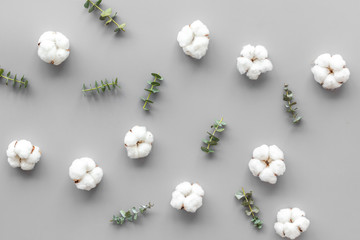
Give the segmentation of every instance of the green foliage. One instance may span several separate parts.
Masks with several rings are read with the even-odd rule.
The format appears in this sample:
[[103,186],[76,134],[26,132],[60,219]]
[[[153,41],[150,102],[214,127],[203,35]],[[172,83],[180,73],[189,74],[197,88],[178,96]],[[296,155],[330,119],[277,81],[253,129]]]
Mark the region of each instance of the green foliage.
[[87,85],[83,84],[82,92],[87,93],[85,92],[97,91],[99,94],[101,91],[103,92],[107,90],[111,90],[116,88],[116,87],[120,88],[120,86],[118,84],[118,78],[116,78],[115,81],[108,82],[108,81],[106,78],[105,81],[101,80],[100,82],[96,81],[94,87],[90,84],[90,88],[89,88],[85,86]]
[[151,82],[152,81],[148,81],[148,83],[150,86],[150,88],[144,90],[148,92],[148,95],[146,99],[144,98],[140,98],[144,101],[143,110],[148,111],[150,110],[146,107],[148,103],[151,104],[154,102],[150,100],[150,98],[151,94],[155,94],[159,92],[159,89],[157,87],[161,85],[160,82],[157,82],[157,80],[161,80],[160,81],[165,80],[159,74],[155,73],[151,73],[151,74],[154,78],[155,79]]
[[251,221],[256,228],[261,229],[263,223],[255,214],[259,213],[260,209],[256,206],[254,205],[254,201],[252,197],[252,191],[251,191],[248,193],[245,192],[244,188],[242,188],[242,190],[237,192],[235,195],[236,198],[241,201],[243,206],[246,207],[245,212],[246,215],[252,217]]
[[15,75],[12,79],[11,74],[11,73],[9,70],[6,75],[5,72],[6,71],[2,68],[0,68],[0,81],[2,78],[5,79],[5,84],[8,85],[9,85],[9,81],[11,82],[12,80],[12,84],[15,88],[18,84],[19,88],[24,87],[25,89],[28,85],[28,80],[25,79],[23,75],[20,80],[18,79],[16,73]]
[[302,118],[302,117],[298,115],[296,111],[299,108],[293,107],[298,103],[293,101],[293,95],[292,91],[288,89],[288,84],[284,84],[284,89],[283,100],[286,101],[285,107],[286,107],[287,112],[288,112],[292,115],[293,123],[299,123]]
[[210,127],[214,129],[212,133],[208,132],[207,133],[209,136],[209,140],[205,140],[204,138],[203,143],[207,146],[205,147],[202,146],[201,149],[203,152],[210,153],[214,153],[214,150],[210,149],[211,146],[217,145],[220,140],[219,138],[215,136],[216,132],[222,133],[225,129],[226,124],[227,123],[223,122],[223,118],[219,119],[221,120],[216,120],[214,124]]
[[98,0],[95,4],[94,2],[90,0],[86,0],[84,7],[89,10],[87,11],[90,13],[97,9],[102,12],[101,13],[99,19],[103,21],[106,20],[105,25],[109,25],[110,23],[114,23],[116,26],[114,32],[124,31],[125,33],[125,29],[124,29],[126,25],[125,23],[121,24],[119,24],[114,20],[117,14],[117,12],[116,11],[113,15],[112,13],[112,9],[110,8],[104,10],[100,8],[100,3],[101,5],[102,0]]
[[109,221],[120,225],[121,225],[125,223],[126,221],[133,222],[137,220],[139,213],[144,214],[147,210],[152,208],[154,205],[149,202],[147,205],[142,205],[137,209],[134,207],[125,212],[126,211],[120,210],[119,213],[121,214],[117,215],[119,216],[113,215],[113,218]]

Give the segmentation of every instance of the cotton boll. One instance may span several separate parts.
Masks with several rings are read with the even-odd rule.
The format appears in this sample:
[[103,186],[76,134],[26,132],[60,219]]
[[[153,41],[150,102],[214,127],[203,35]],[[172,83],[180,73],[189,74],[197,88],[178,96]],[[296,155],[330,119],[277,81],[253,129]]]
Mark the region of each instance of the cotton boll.
[[258,60],[263,60],[267,58],[268,57],[268,53],[267,49],[264,46],[258,45],[255,47],[254,54],[255,58],[260,59]]
[[241,57],[237,58],[237,67],[240,73],[243,74],[247,72],[252,65],[254,63],[249,59],[244,57]]
[[261,146],[254,149],[253,154],[253,158],[261,160],[267,160],[269,157],[269,147],[265,144]]
[[77,188],[82,190],[86,190],[88,191],[94,188],[99,184],[102,179],[103,175],[103,170],[99,167],[96,165],[95,161],[90,158],[84,157],[86,158],[82,158],[74,160],[72,164],[69,168],[69,174],[70,178],[74,181]]
[[142,158],[148,156],[150,153],[152,148],[152,144],[154,140],[154,137],[152,133],[147,131],[146,127],[138,126],[134,126],[132,129],[127,132],[124,139],[124,143],[127,150],[128,157],[133,159]]
[[185,198],[184,203],[184,209],[188,212],[195,213],[199,207],[200,208],[202,205],[202,197],[198,195],[194,194],[192,194]]
[[348,80],[350,76],[350,72],[348,68],[343,68],[342,70],[334,72],[334,77],[337,82],[342,84],[343,83],[347,82],[347,80]]
[[43,33],[40,37],[38,43],[38,55],[42,60],[46,62],[54,65],[58,65],[60,64],[67,59],[70,53],[70,46],[69,39],[61,33],[57,32],[50,31]]
[[290,239],[294,239],[298,237],[301,233],[306,231],[308,229],[310,222],[306,217],[305,219],[305,212],[304,212],[298,208],[287,208],[279,211],[277,215],[277,221],[274,225],[274,226],[276,233],[283,237],[286,237]]
[[330,65],[331,55],[327,53],[325,54],[323,54],[317,57],[317,59],[315,61],[315,65],[317,65],[321,67],[328,68]]
[[266,167],[266,164],[263,162],[257,159],[251,159],[249,163],[249,168],[252,173],[254,176],[258,176]]
[[273,184],[275,184],[277,182],[277,178],[274,173],[270,168],[265,168],[259,175],[259,177],[262,181],[267,182]]
[[32,145],[32,143],[26,140],[21,140],[19,141],[15,140],[10,143],[6,152],[8,157],[8,163],[9,163],[11,167],[15,168],[19,167],[23,170],[32,170],[37,162],[40,160],[41,154],[39,147]]
[[182,28],[182,29],[178,34],[177,40],[179,43],[180,47],[184,47],[188,45],[193,41],[194,35],[193,31],[192,30],[189,25],[187,25]]
[[201,21],[197,20],[192,23],[192,24],[184,26],[180,32],[178,33],[177,40],[179,44],[180,47],[182,47],[185,54],[190,56],[196,59],[200,59],[204,56],[205,56],[208,48],[209,42],[209,31],[208,29]]
[[241,52],[240,51],[240,55],[251,60],[252,59],[255,57],[255,47],[249,44],[245,46],[244,46]]
[[341,84],[337,82],[333,74],[329,74],[324,81],[323,86],[322,84],[323,88],[330,90],[333,90],[340,87],[341,85]]
[[170,205],[174,208],[180,210],[178,209],[183,209],[188,212],[195,213],[202,205],[202,197],[203,197],[205,193],[201,186],[200,185],[196,183],[192,184],[188,182],[183,182],[176,186],[175,190],[172,194],[172,200],[170,201]]
[[343,59],[341,55],[335,54],[337,55],[333,55],[330,61],[330,68],[334,70],[334,71],[338,71],[344,68],[346,64],[346,63]]
[[329,90],[333,90],[341,87],[343,83],[347,82],[350,76],[350,72],[348,68],[345,67],[346,63],[342,57],[342,56],[337,54],[332,56],[329,54],[321,54],[316,60],[314,65],[311,70],[313,72],[315,80],[322,85],[323,88]]
[[286,237],[290,239],[294,239],[298,237],[298,235],[299,237],[301,233],[300,231],[294,224],[290,223],[285,223],[284,226],[284,232]]
[[183,206],[183,205],[185,198],[183,194],[177,191],[174,191],[172,194],[172,199],[170,203],[171,206],[176,209],[179,210],[184,207]]
[[279,176],[283,175],[286,169],[285,163],[281,160],[275,160],[270,163],[269,167],[272,171],[272,172],[278,176]]
[[182,182],[184,183],[179,183],[181,184],[177,185],[176,190],[177,191],[184,195],[185,196],[189,195],[192,191],[192,185],[188,182]]
[[322,67],[317,65],[315,65],[311,70],[314,75],[315,80],[319,83],[322,84],[326,78],[330,73],[329,69],[327,68]]
[[280,159],[284,159],[284,154],[281,149],[276,146],[277,145],[273,145],[269,147],[269,154],[271,159],[275,160]]

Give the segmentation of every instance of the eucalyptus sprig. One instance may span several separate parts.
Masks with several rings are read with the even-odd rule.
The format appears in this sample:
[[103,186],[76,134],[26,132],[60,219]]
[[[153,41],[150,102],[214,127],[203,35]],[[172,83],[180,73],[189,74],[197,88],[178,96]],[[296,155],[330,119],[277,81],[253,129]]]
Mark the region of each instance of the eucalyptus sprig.
[[294,101],[293,100],[293,94],[291,90],[289,90],[288,85],[289,84],[284,84],[284,89],[283,100],[286,101],[285,107],[286,107],[287,112],[288,112],[292,115],[293,123],[299,123],[302,118],[302,117],[298,115],[296,111],[299,108],[293,107],[298,103]]
[[251,221],[256,228],[261,229],[263,222],[255,215],[260,211],[258,207],[254,205],[254,201],[252,197],[252,191],[251,191],[248,193],[245,192],[244,188],[242,188],[242,190],[237,192],[235,195],[235,196],[237,199],[242,201],[242,204],[243,206],[249,208],[244,210],[247,216],[251,216],[252,217]]
[[109,221],[120,225],[121,225],[125,223],[126,221],[133,222],[137,220],[138,216],[139,213],[144,214],[147,210],[152,208],[155,205],[149,202],[147,205],[142,205],[137,209],[134,207],[125,212],[126,211],[120,210],[119,213],[121,214],[117,215],[119,216],[113,215],[113,218]]
[[108,82],[108,81],[106,78],[105,81],[101,80],[100,83],[97,81],[95,81],[95,85],[93,88],[91,84],[90,83],[90,88],[89,88],[85,86],[87,85],[83,84],[82,92],[87,93],[85,92],[97,91],[99,94],[101,90],[103,93],[107,88],[108,90],[115,89],[116,87],[120,88],[120,86],[118,84],[118,78],[116,78],[115,81]]
[[215,151],[209,148],[212,147],[210,146],[217,145],[220,140],[219,138],[215,136],[216,132],[222,133],[225,129],[226,124],[227,123],[223,122],[223,118],[219,119],[221,120],[216,120],[214,124],[210,127],[214,129],[212,133],[208,132],[207,132],[209,136],[209,140],[205,140],[205,138],[203,141],[206,145],[206,147],[203,147],[202,145],[201,150],[204,152],[208,153],[212,153]]
[[109,25],[111,22],[115,24],[116,26],[116,30],[115,28],[114,32],[119,32],[120,30],[125,32],[124,26],[125,28],[126,24],[125,23],[119,24],[113,19],[117,16],[117,12],[114,12],[116,13],[112,15],[112,9],[110,8],[104,10],[99,7],[102,1],[103,0],[98,0],[95,4],[94,2],[90,0],[86,0],[85,4],[84,5],[85,8],[89,9],[88,12],[90,13],[94,11],[96,9],[102,12],[99,19],[103,21],[103,20],[107,20],[105,23],[105,25]]
[[5,84],[8,85],[11,80],[14,87],[18,84],[20,89],[23,85],[25,89],[26,88],[28,84],[28,80],[25,80],[24,76],[22,76],[20,80],[18,79],[16,73],[14,77],[11,77],[11,73],[9,70],[6,75],[5,72],[5,70],[2,68],[0,68],[0,80],[1,78],[5,79]]
[[151,94],[155,94],[159,92],[159,89],[155,87],[157,87],[161,85],[159,81],[158,83],[157,80],[161,81],[164,79],[159,74],[155,73],[151,73],[151,74],[154,78],[154,80],[152,81],[148,81],[148,83],[151,87],[143,90],[149,92],[147,98],[140,98],[144,101],[143,110],[148,111],[150,110],[146,107],[148,103],[151,104],[154,102],[151,100],[150,99]]

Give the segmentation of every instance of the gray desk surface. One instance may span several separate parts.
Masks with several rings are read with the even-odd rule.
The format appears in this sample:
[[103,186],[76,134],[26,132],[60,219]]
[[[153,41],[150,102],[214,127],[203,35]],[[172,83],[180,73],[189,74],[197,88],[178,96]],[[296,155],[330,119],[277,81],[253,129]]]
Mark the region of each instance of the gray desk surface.
[[[113,8],[127,25],[127,32],[116,36],[98,20],[99,13],[88,14],[83,7],[83,1],[69,1],[40,0],[36,1],[4,1],[1,5],[0,24],[1,28],[0,61],[2,67],[26,76],[29,80],[29,87],[26,91],[13,89],[0,82],[0,100],[2,109],[0,147],[2,158],[0,165],[0,239],[139,239],[143,238],[158,239],[280,239],[273,229],[277,211],[282,208],[296,206],[306,211],[311,223],[309,230],[300,237],[304,240],[316,239],[338,240],[345,234],[350,239],[355,239],[358,231],[358,221],[353,214],[359,212],[358,147],[360,86],[359,81],[359,1],[353,0],[302,0],[180,1],[127,1],[105,0],[102,6]],[[276,185],[269,185],[252,176],[247,165],[254,148],[263,144],[277,144],[285,153],[287,170]],[[351,79],[337,92],[329,92],[321,88],[313,79],[310,69],[312,61],[323,52],[340,53],[347,62],[351,72]],[[236,70],[236,60],[243,45],[250,43],[266,45],[275,70],[264,75],[257,81],[250,81]],[[208,54],[200,61],[193,60],[183,53],[176,40],[177,33],[185,25],[198,18],[210,28],[211,38]],[[49,66],[37,57],[37,40],[42,33],[49,30],[60,31],[71,40],[71,54],[68,60],[59,67]],[[74,159],[83,156],[93,157],[104,170],[104,178],[100,185],[91,192],[77,190],[68,176],[68,168]],[[12,139],[29,139],[43,150],[42,160],[32,172],[23,172],[7,165],[5,150]],[[176,211],[169,204],[173,188],[183,180],[200,182],[206,192],[203,207],[194,215]],[[127,158],[123,143],[124,134],[135,124],[145,125],[156,136],[152,154],[145,160],[132,160]],[[264,229],[258,232],[252,227],[240,204],[232,195],[243,186],[253,191],[264,222]],[[222,117],[229,124],[214,155],[210,157],[200,151],[201,141],[213,120]],[[115,226],[108,221],[115,212],[150,201],[157,206],[134,224]],[[289,83],[294,92],[304,119],[301,125],[294,128],[283,108],[282,87],[284,82]],[[151,79],[150,72],[158,72],[166,78],[149,115],[143,111],[139,97],[145,96],[146,81]],[[121,88],[118,92],[84,97],[81,92],[82,84],[105,78],[119,77]]]

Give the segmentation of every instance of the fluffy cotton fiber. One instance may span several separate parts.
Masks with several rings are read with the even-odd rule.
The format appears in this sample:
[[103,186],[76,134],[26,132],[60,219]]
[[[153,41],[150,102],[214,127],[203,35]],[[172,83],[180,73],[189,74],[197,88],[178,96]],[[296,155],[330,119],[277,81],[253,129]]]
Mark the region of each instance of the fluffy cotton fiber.
[[82,190],[86,190],[88,191],[94,188],[101,182],[103,175],[103,170],[99,167],[96,164],[94,160],[90,158],[84,157],[85,158],[75,159],[69,169],[69,175],[70,177],[74,182],[77,188]]
[[8,163],[9,163],[11,167],[15,168],[19,167],[23,170],[32,170],[37,162],[40,160],[41,154],[39,147],[32,145],[32,143],[26,140],[19,140],[21,141],[13,140],[9,145],[7,151]]
[[188,182],[183,182],[178,185],[177,186],[175,190],[172,194],[172,199],[170,203],[170,204],[173,208],[178,209],[178,210],[183,209],[188,212],[195,213],[202,205],[202,199],[204,195],[204,191],[200,185],[196,183],[192,184]]
[[60,64],[67,59],[70,53],[70,46],[69,39],[61,33],[59,32],[50,31],[43,33],[40,37],[38,43],[38,55],[43,61],[54,65],[58,65]]
[[177,40],[179,44],[183,49],[184,53],[196,59],[201,59],[206,53],[208,48],[209,42],[209,31],[207,27],[199,20],[195,20],[192,24],[184,26],[180,32],[178,33]]
[[270,71],[274,68],[271,62],[268,58],[268,52],[266,48],[264,46],[258,45],[255,47],[251,45],[246,45],[246,47],[245,45],[240,53],[240,57],[237,58],[237,67],[240,73],[241,74],[245,74],[245,72],[249,79],[253,80],[257,80],[259,76],[263,73]]
[[277,215],[277,221],[274,225],[274,226],[276,233],[283,237],[286,237],[290,239],[294,239],[298,237],[301,233],[306,231],[310,225],[310,221],[305,217],[305,212],[301,210],[298,208],[287,208],[279,211]]
[[337,54],[332,56],[327,53],[321,55],[315,60],[314,65],[311,70],[314,75],[314,79],[324,88],[329,90],[333,90],[341,87],[343,83],[347,82],[350,76],[350,72],[348,68],[346,68],[346,63],[342,57],[342,56]]
[[249,168],[253,175],[259,177],[262,181],[267,182],[274,184],[277,182],[277,177],[284,174],[286,167],[284,161],[284,155],[282,151],[275,145],[270,146],[262,145],[262,146],[255,148],[253,152],[253,156],[249,163]]
[[132,129],[127,132],[124,139],[124,143],[127,150],[128,156],[128,157],[133,159],[142,158],[148,156],[151,151],[152,147],[152,144],[154,140],[154,137],[151,132],[147,131],[146,127],[142,126],[134,126]]

